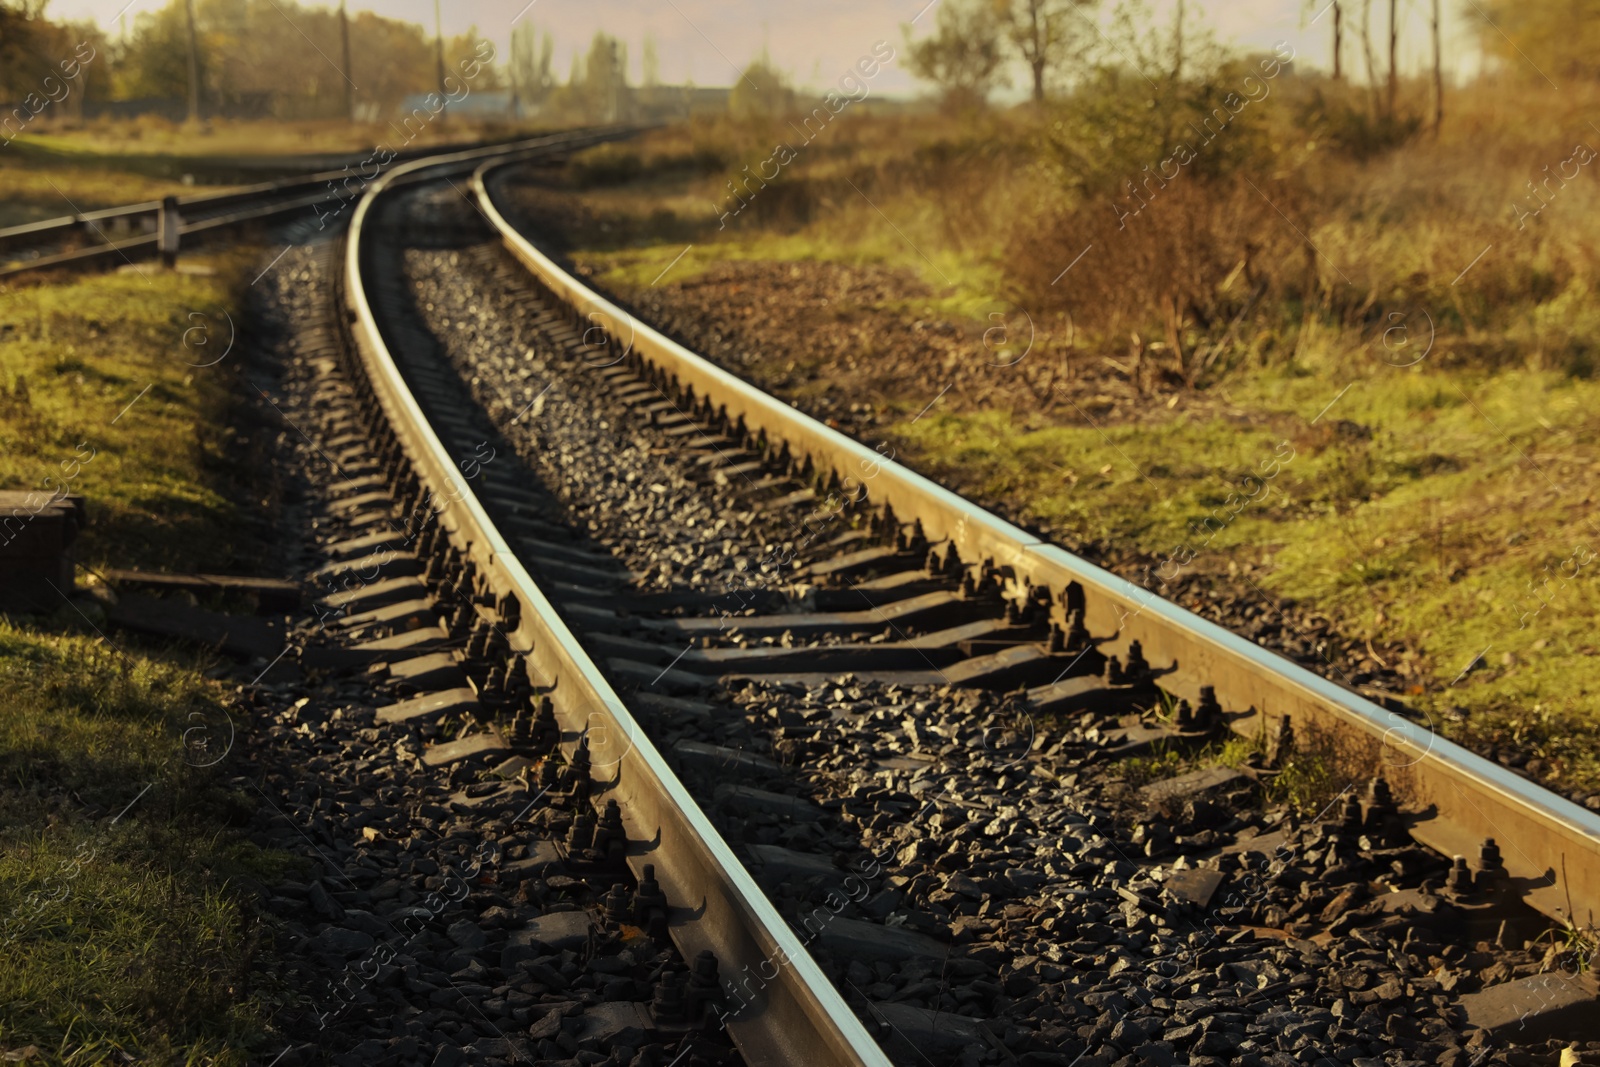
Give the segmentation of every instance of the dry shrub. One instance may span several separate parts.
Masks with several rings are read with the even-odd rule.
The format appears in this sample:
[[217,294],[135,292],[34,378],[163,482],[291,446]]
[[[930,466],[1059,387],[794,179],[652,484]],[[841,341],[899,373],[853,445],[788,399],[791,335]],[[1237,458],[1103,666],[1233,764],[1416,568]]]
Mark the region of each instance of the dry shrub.
[[1422,128],[1422,119],[1417,115],[1401,111],[1389,113],[1374,109],[1369,93],[1331,80],[1311,86],[1295,104],[1295,126],[1309,137],[1325,142],[1332,149],[1350,158],[1363,161],[1376,159],[1401,147],[1414,139]]
[[[1525,90],[1484,85],[1448,96],[1443,134],[1405,140],[1406,131],[1334,123],[1332,106],[1354,115],[1360,96],[1338,86],[1297,86],[1283,108],[1260,112],[1271,132],[1269,149],[1258,155],[1261,139],[1216,174],[1186,167],[1175,180],[1149,185],[1149,204],[1133,215],[1125,178],[1143,179],[1137,161],[1154,158],[1151,136],[1130,120],[1105,124],[1124,138],[1091,158],[1097,169],[1083,176],[1069,171],[1063,192],[1028,225],[1017,229],[1009,245],[1008,271],[1031,308],[1070,310],[1084,342],[1117,355],[1135,333],[1134,354],[1142,357],[1154,337],[1166,363],[1190,382],[1246,357],[1271,361],[1301,349],[1312,323],[1344,338],[1335,347],[1379,357],[1385,327],[1401,318],[1432,322],[1437,362],[1491,367],[1528,365],[1584,376],[1600,369],[1600,312],[1593,311],[1600,265],[1600,159],[1577,168],[1570,161],[1577,143],[1600,146],[1581,109],[1566,101],[1547,101],[1541,111]],[[1574,90],[1585,106],[1600,97],[1600,88]],[[1414,112],[1424,95],[1418,88],[1401,110]],[[1060,272],[1089,249],[1065,277]],[[1120,171],[1098,161],[1116,158]]]
[[724,116],[698,116],[685,122],[651,131],[629,141],[607,143],[587,149],[575,156],[570,167],[570,177],[583,187],[614,185],[677,173],[688,175],[709,175],[720,171],[749,156],[760,139],[752,137],[747,123],[738,123]]
[[1060,210],[1015,235],[1008,262],[1029,307],[1070,313],[1079,328],[1104,342],[1131,333],[1136,356],[1142,356],[1153,334],[1184,379],[1191,384],[1234,339],[1238,322],[1266,299],[1303,299],[1318,282],[1314,254],[1296,232],[1308,230],[1304,187],[1292,178],[1209,179],[1180,174],[1135,215],[1100,198]]

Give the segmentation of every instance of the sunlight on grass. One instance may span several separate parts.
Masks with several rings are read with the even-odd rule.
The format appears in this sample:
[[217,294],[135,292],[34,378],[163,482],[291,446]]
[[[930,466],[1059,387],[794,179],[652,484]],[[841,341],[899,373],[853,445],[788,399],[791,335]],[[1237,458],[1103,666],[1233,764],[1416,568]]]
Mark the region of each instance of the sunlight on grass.
[[[1157,781],[1173,778],[1197,769],[1209,767],[1258,768],[1266,766],[1267,746],[1261,735],[1227,734],[1198,746],[1192,742],[1157,742],[1148,753],[1124,758],[1114,763],[1115,772],[1128,787],[1137,789]],[[1328,806],[1353,780],[1338,769],[1339,763],[1332,751],[1315,743],[1303,746],[1284,761],[1282,768],[1261,775],[1260,801],[1267,807],[1289,807],[1309,816],[1324,813]]]
[[[308,120],[208,118],[201,129],[148,114],[118,123],[93,122],[76,129],[60,129],[47,134],[24,134],[15,142],[67,156],[92,157],[162,154],[178,159],[241,156],[364,152],[379,143],[395,141],[394,129],[384,122],[354,123],[336,119]],[[503,124],[485,124],[458,117],[442,130],[437,124],[419,131],[414,144],[427,144],[506,134]]]
[[[1444,135],[1365,160],[1299,141],[1300,129],[1276,129],[1295,150],[1278,162],[1302,169],[1304,240],[1278,257],[1248,253],[1230,276],[1254,276],[1265,299],[1242,305],[1236,331],[1223,314],[1179,324],[1179,344],[1192,355],[1216,339],[1191,387],[1129,381],[1129,344],[1169,375],[1173,351],[1141,285],[1072,288],[1052,281],[1083,245],[1070,224],[1030,255],[1029,232],[1051,226],[1061,205],[1093,213],[1093,196],[1063,185],[1033,138],[1048,134],[1013,114],[989,113],[984,129],[954,118],[854,115],[830,126],[772,183],[751,182],[744,167],[770,152],[760,127],[721,119],[665,129],[581,156],[564,196],[587,213],[568,250],[599,282],[633,298],[727,266],[748,263],[870,264],[897,271],[906,295],[875,279],[870,300],[829,295],[828,313],[845,325],[821,343],[787,345],[789,358],[743,362],[743,372],[794,401],[872,399],[881,417],[876,429],[910,465],[1071,547],[1135,549],[1147,557],[1127,576],[1159,588],[1177,567],[1224,577],[1245,567],[1262,591],[1326,616],[1344,636],[1408,650],[1401,681],[1438,730],[1486,748],[1512,741],[1535,755],[1540,775],[1584,789],[1600,789],[1600,723],[1591,620],[1600,612],[1587,516],[1600,492],[1600,386],[1594,379],[1600,337],[1591,248],[1600,188],[1587,178],[1567,183],[1538,224],[1521,229],[1506,209],[1528,180],[1530,159],[1554,152],[1549,130],[1580,115],[1586,95],[1534,125],[1508,122],[1510,91],[1463,90]],[[922,320],[966,325],[993,310],[1066,302],[1077,316],[1085,299],[1115,305],[1097,326],[1050,339],[1086,385],[1040,383],[1054,371],[954,392],[923,414],[933,390],[909,390]],[[1158,272],[1171,250],[1157,228],[1212,227],[1214,218],[1181,214],[1174,194],[1134,232],[1112,231],[1116,256]],[[873,325],[905,334],[886,397],[871,373]],[[1257,242],[1282,238],[1275,215],[1253,218],[1257,203],[1235,221]],[[1193,301],[1227,314],[1246,287],[1219,282]],[[759,333],[734,326],[740,351],[759,351]],[[928,345],[929,375],[950,349]],[[1132,383],[1135,398],[1096,397]],[[1105,357],[1119,366],[1120,379],[1103,380]],[[869,331],[852,351],[848,323]],[[829,396],[842,370],[850,396]],[[717,211],[744,204],[719,227]]]
[[[239,833],[257,801],[225,785],[222,771],[190,765],[194,729],[217,741],[245,726],[221,686],[203,675],[210,663],[144,650],[120,633],[115,648],[63,603],[59,625],[0,621],[0,947],[0,1047],[38,1046],[49,1063],[124,1062],[244,1064],[271,1011],[256,988],[258,931],[243,883],[274,878],[285,858],[262,852]],[[87,496],[89,523],[76,551],[92,565],[259,570],[271,556],[238,504],[253,492],[245,444],[239,356],[221,359],[252,259],[244,250],[204,261],[214,274],[180,274],[158,270],[77,276],[59,284],[14,285],[0,293],[0,485],[50,496],[62,489]]]
[[[896,432],[911,459],[951,484],[1028,501],[1024,517],[1066,540],[1135,545],[1161,561],[1184,544],[1198,551],[1193,566],[1210,571],[1246,559],[1261,566],[1256,579],[1271,592],[1334,614],[1351,637],[1415,644],[1429,655],[1434,686],[1408,696],[1434,713],[1434,727],[1452,735],[1529,742],[1546,757],[1557,780],[1600,781],[1593,708],[1600,695],[1592,620],[1600,611],[1600,585],[1592,581],[1600,545],[1585,517],[1600,491],[1600,383],[1521,369],[1488,376],[1383,368],[1355,382],[1325,419],[1309,426],[1303,400],[1329,391],[1300,381],[1281,391],[1259,376],[1228,384],[1233,399],[1257,411],[1262,428],[1184,417],[1138,426],[1026,428],[1025,418],[997,412],[929,416]],[[1264,493],[1236,512],[1225,504],[1284,440],[1293,455]],[[1479,713],[1464,726],[1445,718],[1443,709],[1470,703]],[[1449,683],[1482,652],[1484,665],[1452,690]]]
[[187,186],[176,180],[132,174],[109,165],[66,162],[48,162],[29,157],[20,157],[14,153],[0,153],[0,184],[6,189],[6,198],[0,204],[0,229],[119,205],[156,200],[168,195],[186,195],[207,191],[205,187]]
[[[785,262],[823,261],[862,265],[881,265],[909,269],[939,295],[933,299],[905,303],[933,314],[973,315],[987,308],[1000,286],[997,269],[944,254],[932,259],[924,258],[917,248],[892,232],[868,225],[852,230],[847,225],[829,226],[823,232],[779,235],[732,236],[690,247],[669,243],[612,251],[585,250],[580,260],[594,268],[597,281],[620,288],[647,288],[658,280],[684,283],[724,263],[780,261]],[[877,310],[900,310],[892,305]]]
[[136,555],[157,565],[218,570],[239,566],[238,517],[217,487],[224,481],[236,487],[247,482],[230,476],[252,429],[226,417],[243,396],[237,354],[221,356],[241,324],[228,314],[238,287],[245,283],[246,251],[211,261],[219,273],[208,276],[164,272],[148,266],[134,272],[79,276],[61,285],[17,286],[0,292],[0,458],[0,488],[36,491],[47,497],[61,488],[88,496],[91,520],[79,549],[79,559],[98,566]]

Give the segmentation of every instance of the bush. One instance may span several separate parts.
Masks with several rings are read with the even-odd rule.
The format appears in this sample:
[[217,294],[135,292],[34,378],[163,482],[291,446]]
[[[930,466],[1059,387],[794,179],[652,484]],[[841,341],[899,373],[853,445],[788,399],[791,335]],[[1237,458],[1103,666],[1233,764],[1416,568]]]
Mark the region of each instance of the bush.
[[1326,142],[1348,157],[1361,161],[1367,161],[1403,146],[1414,138],[1423,125],[1420,118],[1406,115],[1372,114],[1363,101],[1359,107],[1352,104],[1348,94],[1342,99],[1330,99],[1327,91],[1319,87],[1296,109],[1296,125],[1313,139]]
[[1159,337],[1175,368],[1190,383],[1219,357],[1218,346],[1232,340],[1236,321],[1269,294],[1294,299],[1315,291],[1317,274],[1299,235],[1309,228],[1303,216],[1310,199],[1295,167],[1287,167],[1271,133],[1282,62],[1271,59],[1221,61],[1189,78],[1153,88],[1143,75],[1123,69],[1104,69],[1051,116],[1043,135],[1045,157],[1066,194],[1015,233],[1007,259],[1010,275],[1033,309],[1070,312],[1076,325],[1104,343],[1132,332],[1142,338]]
[[580,154],[571,163],[571,173],[581,186],[615,185],[634,180],[643,175],[644,167],[638,152],[630,147],[612,143],[598,146]]
[[[1174,162],[1188,177],[1221,178],[1243,169],[1264,170],[1276,162],[1266,123],[1276,76],[1263,78],[1256,64],[1230,60],[1195,78],[1155,87],[1140,74],[1119,68],[1100,70],[1094,79],[1055,110],[1045,134],[1045,155],[1059,169],[1061,182],[1069,191],[1085,196],[1114,195],[1188,149],[1189,163]],[[1258,100],[1247,98],[1251,91],[1262,93]]]

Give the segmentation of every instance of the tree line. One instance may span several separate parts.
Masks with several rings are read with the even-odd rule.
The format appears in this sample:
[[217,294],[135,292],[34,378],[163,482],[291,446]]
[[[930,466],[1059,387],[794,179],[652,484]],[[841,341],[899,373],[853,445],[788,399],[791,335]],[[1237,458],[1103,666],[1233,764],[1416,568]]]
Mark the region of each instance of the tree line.
[[[1099,0],[940,0],[932,34],[912,41],[912,27],[907,26],[908,64],[913,73],[937,86],[947,107],[958,110],[982,105],[994,90],[1009,85],[1009,70],[1016,65],[1027,72],[1032,103],[1042,106],[1050,89],[1082,80],[1099,61],[1131,63],[1127,48],[1134,38],[1107,33],[1100,25]],[[1561,4],[1530,4],[1513,0],[1462,0],[1458,13],[1477,29],[1485,53],[1521,77],[1600,79],[1600,0],[1570,0]],[[1332,79],[1340,84],[1347,79],[1347,53],[1353,50],[1364,70],[1369,113],[1376,121],[1399,122],[1401,0],[1312,0],[1315,20],[1331,35]],[[1441,122],[1443,87],[1441,36],[1444,14],[1440,0],[1427,0],[1430,108],[1433,126]],[[1152,33],[1147,9],[1136,3],[1122,5],[1112,18],[1113,28],[1143,27],[1142,37]],[[1177,0],[1172,43],[1179,68],[1184,56],[1185,1]]]
[[[195,95],[194,109],[203,114],[269,114],[279,118],[350,117],[376,119],[390,115],[407,96],[439,90],[442,76],[473,55],[480,42],[475,32],[439,40],[423,26],[339,6],[309,6],[289,0],[171,0],[163,7],[105,29],[91,22],[52,21],[46,14],[47,0],[0,0],[0,101],[19,101],[33,92],[81,42],[88,42],[97,58],[75,80],[68,114],[88,101],[183,100]],[[524,113],[573,120],[618,121],[679,111],[682,97],[659,84],[660,59],[654,39],[646,34],[641,51],[642,83],[629,84],[629,45],[608,33],[596,33],[586,50],[575,54],[564,80],[554,68],[555,38],[529,20],[513,28],[510,50],[474,80],[472,90],[506,89]]]
[[[202,114],[270,109],[278,117],[331,117],[367,113],[374,118],[391,113],[407,95],[439,90],[441,71],[451,71],[473,56],[479,43],[476,32],[436,40],[422,26],[374,14],[298,4],[292,0],[172,0],[164,7],[108,29],[89,22],[52,21],[46,14],[46,0],[0,0],[0,99],[16,101],[37,90],[40,79],[80,42],[89,41],[99,57],[82,71],[73,104],[148,99],[186,100],[193,94]],[[472,88],[494,88],[501,84],[497,68],[485,67]]]

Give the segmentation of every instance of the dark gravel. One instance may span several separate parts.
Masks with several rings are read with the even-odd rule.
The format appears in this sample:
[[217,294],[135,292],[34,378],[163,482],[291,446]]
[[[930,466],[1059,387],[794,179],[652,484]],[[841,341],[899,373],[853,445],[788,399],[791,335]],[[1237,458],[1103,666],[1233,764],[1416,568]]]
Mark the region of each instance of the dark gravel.
[[[419,756],[445,734],[435,722],[377,726],[373,710],[404,695],[381,672],[303,670],[292,656],[251,666],[252,681],[237,690],[237,712],[250,721],[239,759],[251,792],[262,800],[250,827],[254,842],[291,858],[288,875],[260,889],[273,944],[265,983],[274,989],[281,1043],[268,1057],[278,1064],[608,1064],[656,1067],[675,1060],[708,1065],[738,1062],[724,1038],[651,1037],[637,1024],[636,1004],[650,1002],[662,980],[679,987],[689,970],[675,950],[631,925],[608,921],[601,906],[609,888],[619,883],[630,900],[636,886],[624,866],[551,859],[552,843],[565,837],[580,803],[563,787],[540,789],[541,761],[521,758],[429,768]],[[287,252],[263,286],[256,313],[264,347],[285,353],[280,366],[263,368],[262,393],[282,418],[277,451],[292,483],[285,541],[303,574],[329,561],[328,546],[360,534],[335,503],[343,482],[367,474],[365,458],[335,462],[333,440],[351,432],[347,395],[333,361],[315,353],[306,330],[329,292],[330,261],[311,246]],[[337,633],[337,626],[308,612],[294,622],[293,645],[336,647],[387,633],[381,627]],[[457,736],[487,727],[468,722]]]
[[[984,1020],[984,1041],[914,1050],[930,1062],[1125,1065],[1134,1063],[1440,1065],[1526,1064],[1552,1049],[1505,1049],[1463,1033],[1458,996],[1486,984],[1572,962],[1541,948],[1459,941],[1438,903],[1445,864],[1381,826],[1381,807],[1370,826],[1341,827],[1342,808],[1315,820],[1259,811],[1248,783],[1230,794],[1151,811],[1107,765],[1088,763],[1104,723],[1029,723],[1016,707],[993,695],[860,684],[844,677],[829,686],[751,685],[721,693],[722,706],[739,713],[666,717],[656,722],[659,746],[695,739],[768,755],[784,768],[758,786],[816,800],[826,813],[813,821],[760,815],[720,791],[729,775],[688,775],[736,842],[782,846],[825,858],[839,878],[776,878],[772,890],[800,932],[822,901],[834,915],[922,933],[954,948],[928,958],[879,964],[830,949],[825,931],[812,947],[869,1022],[882,1023],[869,1002],[896,1002]],[[420,317],[566,520],[625,560],[644,588],[723,587],[784,536],[783,525],[738,507],[723,488],[695,475],[667,438],[608,397],[604,379],[558,353],[524,322],[532,308],[505,283],[517,270],[490,246],[470,249],[413,248],[404,259]],[[1175,887],[1199,868],[1224,876],[1224,888],[1207,904],[1186,903]],[[463,214],[444,194],[420,206],[435,219]],[[1285,625],[1247,607],[1244,614],[1258,630]],[[871,884],[864,898],[840,887],[854,873]],[[1330,640],[1314,631],[1303,650],[1314,657]],[[1386,911],[1386,894],[1414,903]]]

